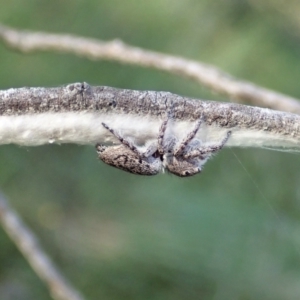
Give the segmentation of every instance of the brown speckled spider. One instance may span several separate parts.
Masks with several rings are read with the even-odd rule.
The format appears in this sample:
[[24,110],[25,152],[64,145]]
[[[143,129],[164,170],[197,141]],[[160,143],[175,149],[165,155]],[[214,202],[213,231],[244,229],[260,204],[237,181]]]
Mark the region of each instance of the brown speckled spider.
[[170,116],[169,114],[165,121],[161,124],[158,135],[157,142],[151,145],[143,152],[135,145],[106,124],[102,123],[104,127],[120,141],[121,145],[111,146],[106,146],[99,144],[95,146],[100,159],[107,164],[131,173],[141,175],[155,175],[165,169],[171,173],[181,177],[191,176],[201,172],[202,167],[211,156],[222,148],[227,143],[232,131],[228,131],[225,138],[218,144],[207,146],[201,146],[201,141],[195,138],[201,124],[201,118],[197,121],[194,128],[180,143],[176,143],[176,138],[171,136],[165,138],[165,134]]

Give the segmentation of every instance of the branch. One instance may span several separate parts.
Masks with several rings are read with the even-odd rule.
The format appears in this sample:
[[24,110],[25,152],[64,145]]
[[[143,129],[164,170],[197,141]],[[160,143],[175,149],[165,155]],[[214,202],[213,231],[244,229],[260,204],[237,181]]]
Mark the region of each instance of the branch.
[[26,226],[18,215],[9,205],[3,194],[0,193],[0,221],[5,231],[23,255],[40,278],[41,280],[45,282],[53,299],[60,300],[84,300],[83,296],[70,285],[59,271],[57,268],[38,243],[38,242],[32,231]]
[[126,90],[100,86],[92,87],[85,83],[75,83],[64,87],[52,88],[20,88],[0,91],[0,144],[14,143],[22,145],[39,145],[49,143],[66,143],[95,144],[99,142],[115,141],[112,136],[102,125],[102,121],[116,130],[121,130],[125,136],[135,139],[137,143],[144,144],[157,139],[159,128],[167,113],[172,111],[173,119],[172,129],[178,138],[182,139],[198,119],[202,119],[201,129],[196,136],[205,143],[209,143],[222,140],[229,130],[233,133],[226,145],[242,147],[263,147],[290,150],[300,149],[300,115],[231,103],[224,103],[191,99],[166,92]]
[[6,26],[0,25],[0,37],[9,46],[24,52],[41,51],[54,51],[72,53],[81,56],[96,60],[111,60],[123,63],[158,69],[192,79],[214,91],[225,95],[238,102],[267,107],[278,110],[287,111],[300,114],[300,104],[297,99],[263,88],[246,81],[242,81],[234,78],[228,74],[213,66],[179,57],[146,50],[128,45],[119,40],[108,42],[71,35],[55,34],[17,30]]

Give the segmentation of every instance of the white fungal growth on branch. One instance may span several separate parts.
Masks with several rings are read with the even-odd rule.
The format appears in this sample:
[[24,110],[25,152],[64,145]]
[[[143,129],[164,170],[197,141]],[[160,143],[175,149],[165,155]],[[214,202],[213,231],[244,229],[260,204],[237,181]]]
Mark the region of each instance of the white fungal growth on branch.
[[203,121],[201,127],[197,133],[195,138],[199,139],[207,146],[223,139],[228,131],[233,132],[225,146],[250,147],[265,147],[291,151],[300,149],[300,116],[293,114],[261,108],[229,103],[224,103],[191,99],[165,92],[125,90],[106,87],[92,87],[85,83],[75,83],[64,87],[52,88],[23,88],[0,91],[0,144],[6,144],[11,143],[31,146],[52,143],[68,143],[91,144],[118,141],[102,126],[103,122],[133,140],[139,145],[144,145],[156,139],[159,128],[167,113],[172,107],[174,111],[174,116],[170,129],[179,140],[185,137],[200,117]]

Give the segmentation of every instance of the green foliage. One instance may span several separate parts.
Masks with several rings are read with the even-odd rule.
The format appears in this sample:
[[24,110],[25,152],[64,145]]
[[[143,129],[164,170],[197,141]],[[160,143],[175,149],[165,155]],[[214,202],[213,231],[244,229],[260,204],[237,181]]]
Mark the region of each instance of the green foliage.
[[[24,219],[38,235],[43,245],[70,280],[90,299],[202,299],[206,300],[299,299],[300,257],[300,191],[299,187],[300,169],[299,155],[253,149],[226,149],[206,165],[203,175],[182,179],[166,174],[151,178],[131,175],[104,165],[98,161],[93,147],[72,145],[54,145],[32,148],[7,145],[0,148],[0,185]],[[10,0],[0,7],[0,20],[5,24],[26,29],[83,35],[108,40],[119,38],[130,44],[214,64],[238,77],[296,97],[300,95],[299,23],[300,3],[296,1],[283,2],[279,0],[181,1],[162,0],[144,1],[131,0],[91,1]],[[199,98],[229,100],[213,94],[193,82],[161,72],[109,62],[93,61],[67,54],[47,53],[22,54],[11,50],[0,44],[1,70],[1,88],[28,86],[55,86],[84,80],[92,84],[144,90],[163,90]],[[47,291],[3,231],[0,231],[0,299],[51,299]],[[20,294],[13,294],[16,287]]]

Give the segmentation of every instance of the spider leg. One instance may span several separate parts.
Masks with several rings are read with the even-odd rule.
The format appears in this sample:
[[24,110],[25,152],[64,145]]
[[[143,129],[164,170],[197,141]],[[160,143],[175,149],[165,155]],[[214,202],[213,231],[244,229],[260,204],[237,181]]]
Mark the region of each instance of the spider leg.
[[102,124],[104,128],[105,128],[115,136],[120,142],[131,150],[135,153],[140,157],[144,155],[139,151],[137,147],[134,146],[131,142],[124,138],[113,129],[108,126],[107,124],[103,123]]
[[147,158],[148,157],[153,156],[157,158],[158,157],[162,157],[167,149],[174,146],[175,142],[172,143],[173,146],[170,146],[171,142],[168,140],[166,144],[165,137],[165,133],[167,128],[168,122],[172,117],[173,112],[173,108],[171,108],[167,115],[166,119],[163,121],[159,129],[159,132],[157,140],[157,144],[150,144],[146,150],[142,155],[142,156]]
[[164,146],[163,141],[164,143],[164,138],[167,126],[167,125],[169,118],[169,116],[167,119],[163,121],[159,130],[158,141],[158,145],[157,149],[160,155],[162,155],[164,152]]
[[197,148],[184,155],[184,158],[187,159],[199,157],[204,159],[205,158],[209,157],[212,154],[222,149],[228,140],[231,135],[232,131],[228,131],[226,137],[222,140],[220,144],[204,147]]
[[142,155],[143,157],[147,158],[153,155],[156,156],[158,151],[157,148],[157,147],[156,143],[153,143],[149,145],[146,150]]
[[199,129],[202,122],[202,121],[203,120],[199,119],[196,124],[194,129],[187,135],[185,139],[183,139],[179,146],[177,148],[174,152],[175,157],[176,156],[181,156],[184,151],[186,147],[193,139],[197,133]]
[[164,144],[165,133],[167,128],[168,121],[172,118],[173,112],[173,108],[171,108],[171,109],[168,113],[166,118],[161,125],[159,131],[157,147],[158,154],[161,156],[165,153],[166,148]]

